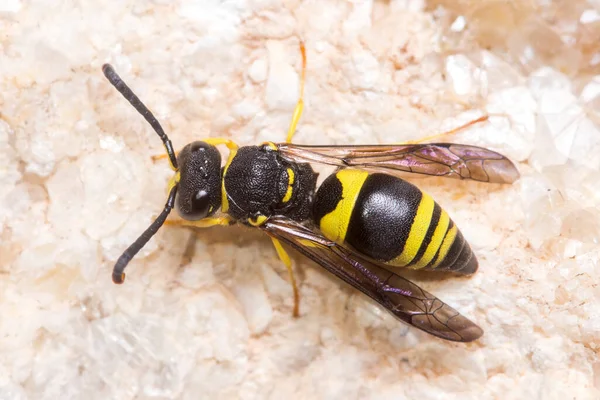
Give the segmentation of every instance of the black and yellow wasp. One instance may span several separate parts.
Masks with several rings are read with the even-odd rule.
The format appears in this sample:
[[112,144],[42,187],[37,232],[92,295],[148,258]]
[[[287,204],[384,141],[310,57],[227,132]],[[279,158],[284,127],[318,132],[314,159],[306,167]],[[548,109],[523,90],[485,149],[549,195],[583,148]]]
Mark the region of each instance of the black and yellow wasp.
[[[268,142],[258,146],[239,147],[230,139],[212,138],[187,144],[177,155],[171,142],[154,116],[108,64],[103,66],[104,75],[150,124],[163,142],[168,160],[175,173],[168,185],[168,199],[162,213],[121,256],[114,267],[112,278],[115,283],[122,283],[125,277],[124,268],[165,222],[174,207],[183,219],[175,222],[181,225],[196,227],[241,224],[260,229],[270,236],[279,256],[288,269],[294,292],[294,314],[298,315],[299,298],[290,259],[281,243],[288,245],[373,299],[402,321],[433,335],[451,341],[467,342],[475,340],[483,334],[482,329],[454,309],[408,280],[392,272],[402,267],[434,271],[451,271],[465,275],[475,273],[478,263],[469,245],[448,214],[428,195],[409,182],[385,172],[398,171],[498,183],[512,183],[520,176],[513,163],[498,153],[479,147],[446,143],[389,145],[325,146],[294,145],[290,142],[302,113],[306,60],[305,48],[301,44],[302,66],[300,94],[285,144]],[[309,163],[327,164],[338,168],[317,187],[317,175]],[[223,167],[217,145],[226,145],[230,154]]]

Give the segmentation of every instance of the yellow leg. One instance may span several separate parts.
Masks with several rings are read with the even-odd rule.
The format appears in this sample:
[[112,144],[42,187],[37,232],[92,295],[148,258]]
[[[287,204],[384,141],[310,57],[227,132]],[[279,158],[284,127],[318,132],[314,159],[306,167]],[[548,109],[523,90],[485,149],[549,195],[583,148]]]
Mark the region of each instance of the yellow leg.
[[296,283],[295,277],[293,271],[291,260],[289,256],[282,246],[280,242],[276,239],[272,237],[271,239],[279,257],[286,267],[288,269],[289,277],[293,289],[294,301],[293,316],[298,318],[299,314],[299,292]]
[[295,134],[298,123],[302,115],[304,104],[303,98],[304,94],[304,90],[306,70],[307,61],[306,58],[306,51],[304,43],[301,40],[300,45],[300,49],[302,57],[302,65],[300,85],[300,92],[298,101],[295,108],[290,126],[288,130],[286,141],[287,143],[291,143],[294,134]]
[[214,218],[207,218],[200,220],[196,221],[178,220],[169,220],[165,221],[165,225],[204,228],[215,226],[227,226],[232,225],[234,221],[227,217],[218,217]]
[[486,121],[489,119],[489,115],[485,115],[451,130],[434,135],[429,136],[418,140],[405,142],[405,144],[417,144],[433,140],[442,137],[454,134],[459,131],[463,130],[477,123]]
[[229,139],[223,138],[208,138],[203,140],[205,142],[211,145],[215,146],[223,144],[227,146],[227,148],[231,151],[236,151],[239,147],[235,142]]
[[[221,144],[225,144],[229,150],[237,150],[239,146],[231,140],[222,138],[209,138],[203,141],[214,146]],[[168,154],[164,153],[160,154],[151,156],[152,161],[156,161],[168,158]],[[177,150],[174,155],[178,156],[179,152]]]
[[[160,154],[151,156],[152,161],[156,161],[168,158],[168,154],[164,153],[162,154]],[[176,157],[177,156],[179,152],[175,152]]]

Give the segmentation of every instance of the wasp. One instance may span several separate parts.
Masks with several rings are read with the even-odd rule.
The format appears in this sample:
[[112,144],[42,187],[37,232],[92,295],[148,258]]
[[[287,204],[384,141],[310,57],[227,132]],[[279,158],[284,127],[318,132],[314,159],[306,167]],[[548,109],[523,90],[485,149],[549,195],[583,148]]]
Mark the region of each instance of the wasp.
[[[402,268],[432,271],[449,271],[462,275],[472,275],[478,268],[477,258],[455,223],[433,198],[414,185],[399,177],[397,171],[494,183],[511,183],[520,177],[515,165],[503,155],[481,147],[449,143],[429,143],[335,146],[293,144],[292,139],[303,110],[303,99],[306,65],[306,50],[301,42],[302,68],[299,96],[285,142],[240,147],[232,140],[225,138],[209,138],[188,144],[177,152],[158,121],[108,63],[102,67],[105,77],[146,120],[162,140],[166,153],[155,158],[167,158],[174,173],[168,184],[168,197],[162,212],[131,246],[127,248],[114,265],[112,279],[117,285],[124,282],[126,265],[162,226],[174,207],[181,218],[170,223],[199,228],[218,226],[243,225],[261,230],[271,238],[279,257],[287,267],[294,294],[294,315],[298,317],[299,297],[290,258],[282,244],[289,246],[374,300],[398,319],[434,336],[451,341],[468,342],[478,339],[484,332],[481,328],[450,306],[397,273]],[[318,185],[312,162],[337,168]],[[226,146],[229,152],[224,164],[218,145]]]

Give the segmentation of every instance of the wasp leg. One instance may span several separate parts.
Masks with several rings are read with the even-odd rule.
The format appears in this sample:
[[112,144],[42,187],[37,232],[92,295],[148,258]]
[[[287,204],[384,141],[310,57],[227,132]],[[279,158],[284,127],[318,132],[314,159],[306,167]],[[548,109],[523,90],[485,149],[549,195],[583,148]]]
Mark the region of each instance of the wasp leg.
[[235,223],[231,218],[226,216],[224,217],[207,218],[200,220],[196,221],[178,220],[169,220],[165,221],[165,225],[204,228],[215,226],[229,226]]
[[302,57],[302,66],[300,84],[300,92],[299,96],[288,131],[286,141],[287,143],[291,143],[293,137],[296,131],[297,126],[302,114],[304,106],[304,100],[303,102],[304,93],[305,79],[307,62],[306,57],[306,51],[304,43],[300,40],[300,49]]
[[203,140],[203,141],[211,145],[215,146],[223,144],[227,146],[227,148],[231,151],[237,151],[237,150],[239,146],[233,141],[229,139],[223,138],[207,138]]
[[[157,155],[152,155],[151,157],[152,161],[156,161],[161,160],[167,158],[169,158],[168,154],[159,154]],[[176,158],[179,152],[175,152],[175,153]]]
[[293,271],[291,259],[280,243],[280,241],[275,238],[271,237],[274,246],[276,250],[279,257],[286,267],[288,269],[289,277],[293,289],[294,301],[293,316],[298,318],[299,314],[299,292],[296,283],[295,277]]
[[[239,146],[233,141],[228,139],[220,138],[208,138],[203,141],[212,145],[225,144],[230,151],[237,151]],[[161,160],[169,157],[168,154],[160,154],[151,156],[151,160],[156,161]],[[173,153],[177,156],[180,153],[177,151]]]
[[225,171],[235,156],[239,147],[235,142],[229,139],[221,138],[208,138],[202,141],[214,146],[225,144],[229,151],[229,156],[227,161],[225,165]]
[[429,141],[454,134],[471,126],[477,123],[486,121],[489,119],[489,115],[484,115],[467,123],[460,126],[444,132],[426,137],[421,139],[405,142],[401,144],[417,144]]

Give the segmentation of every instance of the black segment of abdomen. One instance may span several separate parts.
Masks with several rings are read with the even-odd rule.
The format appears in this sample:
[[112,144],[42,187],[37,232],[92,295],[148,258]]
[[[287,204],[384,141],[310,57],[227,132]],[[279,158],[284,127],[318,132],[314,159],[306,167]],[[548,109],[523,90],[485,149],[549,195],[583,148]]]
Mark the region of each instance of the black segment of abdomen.
[[444,260],[434,269],[437,271],[451,271],[463,274],[470,274],[475,272],[478,268],[478,262],[476,257],[469,245],[460,231],[458,230],[454,241]]
[[354,206],[345,241],[358,251],[378,261],[389,261],[401,254],[409,235],[412,224],[422,197],[421,191],[415,186],[399,178],[387,174],[375,173],[368,176],[364,183]]
[[338,204],[342,198],[343,190],[342,184],[335,173],[328,176],[321,184],[318,193],[314,200],[312,209],[313,209],[312,213],[313,220],[316,226],[320,226],[320,222],[323,217],[336,209]]

